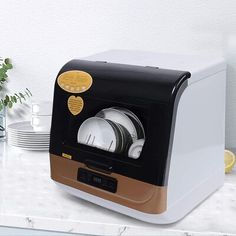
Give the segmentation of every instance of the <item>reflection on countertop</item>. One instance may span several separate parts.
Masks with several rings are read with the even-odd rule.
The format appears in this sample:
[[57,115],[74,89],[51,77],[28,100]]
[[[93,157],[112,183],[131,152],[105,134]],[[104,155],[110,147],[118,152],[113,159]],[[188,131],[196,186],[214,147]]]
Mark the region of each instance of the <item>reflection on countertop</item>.
[[236,170],[226,176],[224,186],[183,219],[177,223],[163,226],[150,224],[142,222],[109,210],[69,195],[59,189],[50,178],[50,173],[49,154],[46,152],[38,152],[26,151],[16,148],[10,147],[4,142],[0,142],[0,225],[7,226],[58,231],[75,233],[79,233],[97,235],[187,235],[216,235],[215,231],[221,235],[229,235],[236,234],[235,218],[236,214]]

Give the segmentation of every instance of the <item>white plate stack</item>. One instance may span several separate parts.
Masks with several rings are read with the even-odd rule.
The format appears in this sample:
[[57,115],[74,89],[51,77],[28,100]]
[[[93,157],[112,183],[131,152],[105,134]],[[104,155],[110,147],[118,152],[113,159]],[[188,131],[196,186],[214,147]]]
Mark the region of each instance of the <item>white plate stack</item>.
[[19,147],[26,150],[48,150],[49,148],[50,132],[47,132],[35,131],[32,126],[30,121],[26,121],[24,122],[20,122],[12,124],[8,126],[8,144],[9,144],[13,146]]
[[32,117],[31,121],[26,121],[14,123],[8,126],[8,144],[26,150],[35,150],[40,151],[49,150],[50,135],[51,115],[51,109],[52,105],[51,102],[39,102],[37,103],[32,103]]

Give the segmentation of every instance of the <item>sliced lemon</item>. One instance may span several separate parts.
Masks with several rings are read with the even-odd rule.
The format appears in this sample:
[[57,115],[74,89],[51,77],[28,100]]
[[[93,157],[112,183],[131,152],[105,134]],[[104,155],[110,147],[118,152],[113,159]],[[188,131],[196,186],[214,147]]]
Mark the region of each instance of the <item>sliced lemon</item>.
[[234,153],[230,152],[232,151],[226,150],[225,149],[224,157],[225,169],[225,173],[227,173],[231,172],[233,168],[236,161],[236,159]]

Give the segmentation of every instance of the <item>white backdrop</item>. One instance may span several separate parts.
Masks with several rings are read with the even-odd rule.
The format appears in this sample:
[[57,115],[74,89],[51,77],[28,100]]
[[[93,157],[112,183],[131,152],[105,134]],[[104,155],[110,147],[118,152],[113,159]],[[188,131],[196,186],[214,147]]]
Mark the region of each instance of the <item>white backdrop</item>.
[[40,0],[36,1],[30,0],[10,0],[6,1],[0,0],[0,55],[12,57],[15,68],[10,74],[11,80],[8,87],[13,91],[25,87],[29,87],[33,93],[35,99],[51,99],[52,97],[54,79],[59,69],[66,61],[109,49],[137,49],[153,51],[192,54],[205,54],[222,55],[227,58],[229,67],[228,71],[226,131],[226,142],[228,147],[236,147],[236,91],[236,1],[232,0],[167,0],[163,1],[159,0],[56,0]]

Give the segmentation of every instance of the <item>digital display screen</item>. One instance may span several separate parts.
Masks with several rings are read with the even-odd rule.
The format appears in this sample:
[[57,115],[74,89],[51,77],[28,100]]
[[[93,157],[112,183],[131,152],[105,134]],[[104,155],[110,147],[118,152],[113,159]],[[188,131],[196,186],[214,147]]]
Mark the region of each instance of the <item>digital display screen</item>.
[[102,183],[102,179],[101,178],[97,176],[93,176],[92,180],[93,178],[93,182],[100,184]]

